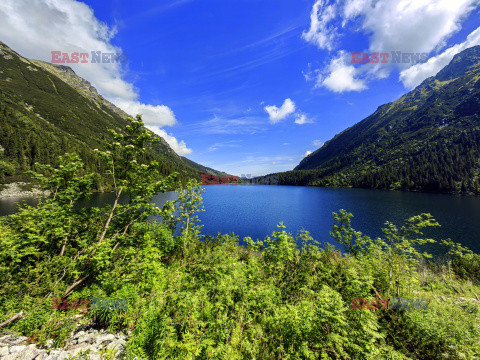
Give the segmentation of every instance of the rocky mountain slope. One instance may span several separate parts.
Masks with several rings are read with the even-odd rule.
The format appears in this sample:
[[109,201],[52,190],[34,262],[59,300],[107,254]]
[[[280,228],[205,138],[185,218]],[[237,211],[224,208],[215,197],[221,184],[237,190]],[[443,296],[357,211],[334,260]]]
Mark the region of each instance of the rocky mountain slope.
[[[92,149],[99,148],[112,139],[108,129],[122,130],[127,114],[102,97],[90,83],[80,77],[68,66],[53,64],[24,58],[0,41],[0,181],[9,181],[23,178],[26,171],[33,169],[36,162],[41,163],[54,164],[58,156],[68,152],[76,152],[82,157],[89,171],[98,171],[98,161]],[[217,175],[222,173],[195,163],[176,154],[163,138],[157,136],[160,140],[146,155],[160,162],[161,172],[165,175],[178,170],[182,179],[195,177],[200,180],[202,172]]]
[[301,161],[299,165],[292,171],[279,174],[279,184],[330,186],[349,186],[375,188],[451,192],[480,193],[480,45],[465,50],[455,56],[450,63],[435,76],[428,78],[417,87],[394,102],[382,105],[370,116],[339,134]]

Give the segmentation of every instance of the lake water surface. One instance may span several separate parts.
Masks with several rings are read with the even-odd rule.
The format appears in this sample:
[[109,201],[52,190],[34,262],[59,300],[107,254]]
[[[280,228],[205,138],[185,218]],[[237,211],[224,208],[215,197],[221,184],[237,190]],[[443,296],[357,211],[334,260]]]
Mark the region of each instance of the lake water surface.
[[[315,239],[324,242],[331,242],[329,234],[333,220],[331,213],[343,209],[353,213],[352,225],[356,229],[372,237],[381,236],[381,229],[386,220],[400,225],[404,219],[422,213],[431,213],[443,227],[427,232],[436,239],[450,238],[480,253],[480,197],[362,189],[248,185],[234,186],[205,186],[204,202],[205,212],[199,215],[203,225],[202,233],[213,235],[219,233],[234,233],[242,238],[248,236],[262,239],[277,229],[276,225],[283,221],[287,231],[295,234],[302,228],[308,230]],[[15,211],[15,203],[18,199],[0,199],[0,216]],[[112,201],[114,194],[95,194],[88,204],[98,206]],[[153,200],[159,205],[176,197],[175,193],[158,194]],[[428,250],[432,253],[441,253],[441,249],[429,246]],[[30,199],[23,199],[32,204],[36,201]]]
[[[297,187],[285,186],[239,185],[237,186],[206,186],[206,192],[204,196],[204,204],[206,212],[199,216],[204,226],[203,232],[214,235],[218,232],[225,233],[233,232],[243,237],[262,238],[276,229],[276,225],[283,221],[287,231],[295,234],[301,228],[308,230],[315,239],[324,242],[330,242],[329,232],[333,223],[332,213],[342,209],[353,212],[352,227],[372,237],[382,236],[381,230],[386,220],[400,225],[404,219],[422,213],[430,213],[443,226],[427,233],[436,239],[450,238],[480,253],[480,198],[476,197],[381,190],[337,188]],[[435,247],[428,250],[434,253],[438,252]]]

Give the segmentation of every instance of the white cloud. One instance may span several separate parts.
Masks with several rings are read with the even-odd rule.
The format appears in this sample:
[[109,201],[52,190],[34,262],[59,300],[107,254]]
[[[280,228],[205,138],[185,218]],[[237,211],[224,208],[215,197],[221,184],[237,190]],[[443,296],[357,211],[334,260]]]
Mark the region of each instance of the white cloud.
[[[368,52],[386,52],[397,51],[415,53],[427,53],[438,52],[446,46],[446,41],[461,29],[461,22],[480,4],[480,0],[391,0],[387,1],[371,0],[317,0],[312,7],[310,29],[302,34],[302,38],[322,49],[334,50],[337,46],[336,40],[346,33],[361,31],[368,37]],[[314,76],[317,86],[324,86],[336,92],[365,90],[367,81],[388,77],[395,66],[402,72],[401,80],[407,86],[417,84],[447,63],[453,49],[446,54],[441,54],[439,59],[433,60],[428,64],[367,64],[354,67],[338,60],[338,56],[330,61],[327,71],[311,71],[305,76],[308,82]],[[363,51],[359,48],[350,50]],[[413,67],[412,71],[404,71]]]
[[332,50],[333,46],[332,38],[339,36],[339,30],[356,21],[354,30],[360,29],[369,35],[370,51],[395,51],[393,50],[420,52],[430,52],[438,46],[444,45],[444,41],[461,28],[460,22],[479,4],[478,0],[391,0],[387,1],[369,0],[317,0],[312,7],[310,29],[302,34],[303,39],[320,47]]
[[438,55],[431,58],[425,63],[417,64],[407,69],[403,70],[400,74],[400,79],[406,88],[413,88],[421,83],[425,79],[436,74],[451,61],[454,55],[468,48],[476,45],[480,45],[480,27],[479,27],[468,35],[467,39],[462,43],[450,47]]
[[325,87],[332,91],[339,93],[350,91],[360,91],[366,89],[367,87],[364,80],[356,77],[360,74],[359,70],[352,65],[347,64],[346,53],[340,50],[338,57],[332,59],[327,68],[328,75],[325,76],[321,74],[317,75],[315,87]]
[[[104,53],[110,53],[123,54],[122,49],[110,43],[116,32],[116,28],[110,28],[96,18],[91,8],[82,2],[71,0],[47,0],[43,1],[21,0],[1,0],[0,5],[0,39],[22,56],[52,62],[51,51],[59,51],[67,53],[100,51]],[[66,63],[80,76],[91,82],[104,97],[132,116],[141,113],[146,124],[152,125],[158,128],[175,125],[176,121],[173,111],[165,105],[155,105],[145,104],[140,101],[138,91],[132,84],[122,79],[125,70],[120,63],[89,63]],[[183,142],[178,143],[180,149]],[[173,144],[172,136],[168,135]]]
[[279,122],[287,117],[292,114],[294,114],[295,118],[294,122],[299,125],[310,123],[314,123],[307,115],[302,113],[299,111],[295,113],[296,107],[295,103],[289,98],[287,98],[279,109],[276,105],[270,106],[265,106],[264,109],[269,115],[270,123],[274,124]]
[[317,147],[321,147],[324,143],[323,141],[316,139],[317,140],[313,140],[313,145]]
[[116,104],[129,114],[142,114],[142,120],[147,124],[157,125],[162,126],[172,126],[176,124],[176,120],[175,116],[173,112],[168,106],[162,105],[152,105],[142,104],[138,102],[124,101],[119,99]]
[[302,38],[309,42],[313,43],[321,49],[332,50],[334,41],[337,34],[336,28],[329,23],[336,17],[337,13],[336,4],[327,4],[329,0],[317,0],[314,4],[310,16],[311,23],[310,28],[307,32],[302,32]]
[[[363,29],[371,34],[370,41],[370,51],[392,51],[397,50],[405,52],[429,52],[438,47],[443,47],[448,38],[461,29],[461,22],[475,7],[475,2],[478,6],[478,0],[397,0],[380,2],[376,3],[372,0],[364,3],[364,6],[359,8],[359,12],[355,16],[364,15]],[[354,2],[357,0],[349,0]]]
[[303,158],[307,157],[308,156],[313,152],[309,150],[307,151],[303,154]]
[[279,109],[276,105],[270,106],[265,106],[264,109],[269,115],[270,121],[273,124],[277,123],[282,120],[286,118],[289,115],[295,112],[295,103],[289,98],[287,98]]
[[347,0],[344,4],[343,12],[343,16],[345,20],[343,21],[342,26],[346,26],[345,25],[348,19],[355,17],[362,13],[363,9],[364,9],[370,4],[370,0]]
[[310,119],[304,114],[296,114],[295,124],[302,125],[308,123],[312,123],[314,122]]
[[183,140],[179,142],[178,141],[173,135],[169,135],[164,129],[162,129],[158,126],[150,125],[146,125],[146,127],[158,135],[162,137],[177,154],[182,156],[185,155],[189,154],[193,152],[193,150],[189,148],[187,148],[186,144]]

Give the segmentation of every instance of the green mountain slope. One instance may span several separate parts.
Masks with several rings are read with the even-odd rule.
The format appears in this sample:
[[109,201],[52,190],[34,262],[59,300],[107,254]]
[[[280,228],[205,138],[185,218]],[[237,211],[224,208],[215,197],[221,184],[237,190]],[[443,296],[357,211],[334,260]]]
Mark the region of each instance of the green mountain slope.
[[[103,98],[89,82],[77,76],[71,68],[61,65],[55,65],[37,60],[31,60],[24,58],[0,42],[0,180],[6,181],[24,177],[25,171],[33,169],[36,162],[40,163],[55,164],[57,156],[69,152],[77,152],[85,162],[89,171],[101,171],[93,149],[102,148],[104,144],[112,139],[108,129],[123,130],[127,114]],[[194,178],[200,179],[203,172],[216,175],[220,172],[204,167],[176,154],[162,138],[157,136],[159,140],[147,154],[147,158],[159,161],[162,174],[168,174],[174,171],[179,171],[181,179]]]
[[182,156],[182,160],[186,165],[195,170],[203,174],[209,174],[221,177],[222,176],[227,175],[231,175],[224,172],[213,169],[199,164],[187,158]]
[[396,101],[380,106],[377,111],[362,121],[340,133],[302,161],[293,171],[279,174],[279,184],[286,184],[328,186],[342,186],[451,192],[480,193],[480,183],[479,179],[480,161],[480,45],[465,50],[454,57],[451,62],[434,77],[428,78],[419,86]]

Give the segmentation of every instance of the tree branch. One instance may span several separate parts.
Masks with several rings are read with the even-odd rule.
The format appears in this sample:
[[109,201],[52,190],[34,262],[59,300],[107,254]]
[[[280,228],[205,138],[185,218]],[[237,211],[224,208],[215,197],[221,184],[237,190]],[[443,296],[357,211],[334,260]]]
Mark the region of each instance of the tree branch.
[[68,287],[63,296],[64,297],[68,297],[66,296],[70,295],[74,288],[75,288],[86,280],[90,275],[91,274],[87,274],[86,276],[76,281],[71,285]]
[[23,311],[20,311],[20,312],[16,314],[9,319],[1,323],[0,324],[0,328],[14,321],[19,318],[23,317],[24,314]]
[[114,204],[110,213],[109,218],[108,218],[103,231],[98,242],[99,243],[101,243],[104,239],[109,226],[113,216],[115,210],[118,204],[118,201],[122,192],[123,188],[122,186],[119,191],[115,200]]

